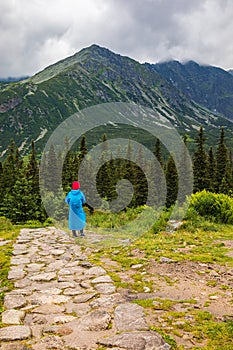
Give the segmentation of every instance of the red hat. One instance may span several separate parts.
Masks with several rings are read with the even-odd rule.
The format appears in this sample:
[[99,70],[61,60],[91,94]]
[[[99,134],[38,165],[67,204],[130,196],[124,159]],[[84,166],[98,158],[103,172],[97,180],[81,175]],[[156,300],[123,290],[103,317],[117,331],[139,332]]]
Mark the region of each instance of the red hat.
[[78,190],[80,187],[80,183],[78,181],[74,181],[72,184],[72,189],[74,190]]

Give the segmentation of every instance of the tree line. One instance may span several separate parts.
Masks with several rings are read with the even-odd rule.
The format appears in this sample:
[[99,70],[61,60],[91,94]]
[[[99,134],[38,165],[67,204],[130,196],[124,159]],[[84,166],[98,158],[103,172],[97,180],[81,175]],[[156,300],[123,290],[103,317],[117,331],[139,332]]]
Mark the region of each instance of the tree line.
[[[13,140],[11,140],[5,160],[0,163],[0,216],[5,216],[15,223],[25,222],[29,220],[37,220],[42,222],[48,218],[41,199],[39,180],[39,167],[48,192],[52,195],[69,191],[72,183],[77,178],[80,165],[88,152],[85,135],[83,135],[76,151],[71,149],[67,140],[65,152],[66,155],[62,171],[62,188],[58,188],[59,180],[58,164],[62,154],[56,154],[53,144],[43,159],[44,164],[40,163],[37,158],[34,141],[31,145],[31,151],[26,157],[22,157]],[[132,183],[133,193],[128,207],[135,207],[146,204],[159,206],[163,205],[168,208],[176,202],[179,186],[179,176],[186,176],[180,171],[178,177],[177,165],[174,160],[174,155],[165,153],[159,138],[156,140],[153,153],[157,160],[157,167],[152,166],[151,162],[147,160],[143,153],[143,149],[139,146],[136,156],[132,159],[132,147],[130,140],[126,150],[119,149],[118,155],[110,156],[106,141],[108,137],[104,134],[102,138],[101,162],[103,165],[99,168],[96,178],[88,177],[85,182],[88,187],[87,196],[87,203],[92,193],[92,187],[96,186],[99,195],[109,203],[118,198],[117,186],[118,180],[127,179]],[[196,145],[192,160],[193,182],[193,193],[206,189],[211,192],[232,195],[233,191],[233,165],[231,151],[226,147],[224,131],[222,127],[216,149],[207,148],[205,144],[206,139],[203,128],[201,126],[196,139]],[[128,185],[123,183],[121,187],[122,203],[118,203],[119,209],[124,206],[124,194],[127,193]],[[179,159],[181,167],[187,160],[185,155]],[[188,148],[187,136],[183,138],[184,143]],[[88,166],[92,168],[92,162],[89,158]],[[153,202],[148,201],[148,192]],[[50,167],[49,175],[45,172]],[[185,186],[185,179],[182,180],[183,186]],[[51,169],[53,174],[51,178]],[[186,200],[181,198],[179,200]]]

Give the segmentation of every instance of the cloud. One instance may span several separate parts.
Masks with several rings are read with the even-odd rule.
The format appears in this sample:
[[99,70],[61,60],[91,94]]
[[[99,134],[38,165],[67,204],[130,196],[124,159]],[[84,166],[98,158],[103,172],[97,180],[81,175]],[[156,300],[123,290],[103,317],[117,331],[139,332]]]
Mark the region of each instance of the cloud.
[[180,0],[120,0],[18,0],[1,0],[0,5],[1,20],[0,25],[0,77],[32,74],[57,61],[75,53],[83,48],[95,43],[108,48],[118,53],[129,56],[142,62],[146,61],[153,62],[170,59],[186,60],[192,59],[202,63],[220,66],[226,69],[233,67],[233,48],[231,44],[233,29],[233,2],[229,0],[198,0],[192,1]]

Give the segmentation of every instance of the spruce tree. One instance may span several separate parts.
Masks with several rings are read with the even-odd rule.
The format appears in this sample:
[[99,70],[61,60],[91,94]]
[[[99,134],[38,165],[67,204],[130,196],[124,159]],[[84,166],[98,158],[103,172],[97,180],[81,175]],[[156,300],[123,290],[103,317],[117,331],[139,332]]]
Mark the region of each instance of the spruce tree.
[[80,163],[82,160],[88,152],[87,146],[86,143],[86,138],[84,134],[81,139],[79,150],[79,153]]
[[13,139],[12,139],[9,146],[7,156],[3,164],[3,168],[2,177],[4,191],[5,193],[11,190],[14,185],[16,178],[16,169],[15,150],[15,144]]
[[44,176],[45,182],[45,184],[44,184],[47,191],[50,191],[56,193],[58,190],[59,176],[58,167],[58,163],[57,156],[55,152],[54,146],[53,143],[50,147],[47,157],[47,161],[46,166],[47,171],[46,171]]
[[197,149],[194,153],[193,161],[193,165],[194,185],[194,192],[201,191],[207,188],[208,187],[207,170],[207,156],[206,152],[204,148],[205,139],[204,136],[203,127],[200,127],[200,130],[198,136],[196,140],[197,145]]
[[174,205],[177,199],[178,189],[178,175],[175,163],[173,157],[170,155],[167,162],[166,167],[166,185],[167,189],[166,200],[166,207],[168,208],[173,205]]
[[164,163],[164,162],[161,150],[161,144],[159,138],[157,138],[156,141],[155,145],[155,149],[154,152],[153,152],[159,162],[162,168]]
[[220,192],[220,187],[222,183],[224,177],[226,181],[226,173],[228,165],[228,153],[227,148],[225,144],[225,141],[224,128],[222,128],[219,140],[218,145],[216,152],[216,192]]
[[207,177],[208,185],[206,189],[211,192],[214,192],[216,187],[216,163],[212,147],[210,147],[207,160]]

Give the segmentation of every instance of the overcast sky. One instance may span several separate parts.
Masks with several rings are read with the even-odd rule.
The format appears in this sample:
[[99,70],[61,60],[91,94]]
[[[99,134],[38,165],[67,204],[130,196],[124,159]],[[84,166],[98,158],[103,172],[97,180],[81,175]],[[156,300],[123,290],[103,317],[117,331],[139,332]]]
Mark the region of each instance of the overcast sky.
[[128,56],[142,62],[149,62],[154,63],[170,59],[175,59],[182,61],[191,59],[200,63],[213,65],[228,69],[233,68],[233,0],[0,0],[0,77],[31,75],[56,62],[94,43],[107,48],[117,53]]

